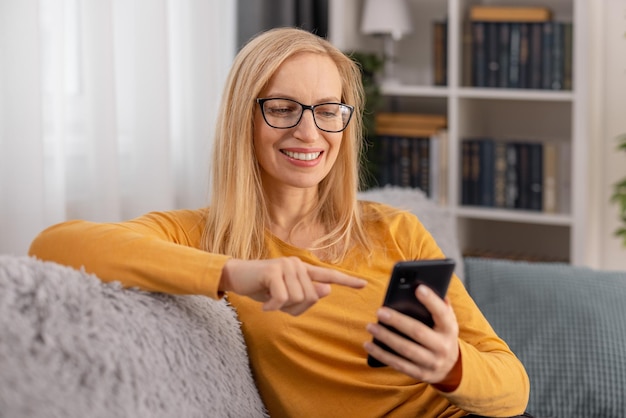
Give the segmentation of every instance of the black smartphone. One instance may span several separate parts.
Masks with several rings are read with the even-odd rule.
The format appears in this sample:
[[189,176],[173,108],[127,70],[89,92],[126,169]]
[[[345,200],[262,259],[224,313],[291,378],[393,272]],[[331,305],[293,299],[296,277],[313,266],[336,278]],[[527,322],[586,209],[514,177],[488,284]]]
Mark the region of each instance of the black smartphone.
[[[390,279],[384,300],[383,305],[410,316],[422,322],[430,327],[434,326],[433,318],[430,313],[416,297],[415,292],[417,287],[422,284],[427,285],[443,299],[446,294],[455,266],[455,260],[447,259],[436,259],[405,261],[397,262],[392,271]],[[382,367],[387,365],[369,355],[367,362],[370,367]],[[395,354],[393,350],[375,338],[373,342],[388,351]],[[394,328],[381,323],[381,325],[406,338],[406,336]]]

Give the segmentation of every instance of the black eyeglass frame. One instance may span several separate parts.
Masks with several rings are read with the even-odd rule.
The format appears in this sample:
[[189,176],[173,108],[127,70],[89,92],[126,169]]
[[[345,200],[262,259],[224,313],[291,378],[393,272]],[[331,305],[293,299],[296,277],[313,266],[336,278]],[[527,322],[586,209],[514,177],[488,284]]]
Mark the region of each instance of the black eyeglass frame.
[[[270,98],[257,98],[256,101],[260,106],[261,112],[264,120],[268,126],[277,129],[291,129],[299,124],[303,116],[305,110],[311,110],[316,127],[322,131],[332,133],[336,133],[343,132],[347,127],[352,117],[354,110],[354,106],[338,102],[327,102],[314,105],[305,105],[295,100],[287,98],[277,97],[272,97]],[[284,100],[292,102],[301,106],[301,112],[299,117],[293,125],[286,127],[278,127],[271,124],[267,119],[265,114],[264,103],[273,100]],[[330,104],[343,106],[349,110],[349,115],[341,130],[330,130],[324,129],[319,126],[315,116],[315,108],[326,105],[332,105]]]

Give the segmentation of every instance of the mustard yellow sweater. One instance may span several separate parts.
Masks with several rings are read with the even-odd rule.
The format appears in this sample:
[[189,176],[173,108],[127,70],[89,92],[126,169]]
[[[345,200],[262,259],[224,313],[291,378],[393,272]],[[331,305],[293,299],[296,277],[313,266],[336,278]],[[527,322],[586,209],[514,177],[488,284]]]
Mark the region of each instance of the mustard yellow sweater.
[[[334,285],[330,295],[296,318],[281,312],[263,312],[259,303],[235,294],[227,296],[240,317],[255,379],[262,397],[272,417],[461,417],[470,412],[487,416],[509,416],[523,413],[529,399],[529,381],[523,366],[507,346],[494,332],[455,275],[448,291],[460,328],[459,341],[462,365],[462,378],[457,390],[447,393],[388,368],[369,368],[362,343],[372,338],[365,329],[367,323],[376,321],[375,311],[381,304],[392,266],[397,260],[437,258],[443,256],[435,242],[416,217],[407,212],[399,212],[367,225],[368,233],[386,248],[376,252],[366,261],[362,253],[354,249],[340,265],[327,265],[309,252],[289,245],[268,234],[267,243],[271,257],[296,256],[311,264],[335,268],[368,280],[368,286],[359,290]],[[110,224],[70,221],[52,227],[42,232],[31,245],[30,254],[45,260],[50,260],[94,273],[105,281],[118,280],[128,286],[138,286],[147,290],[181,294],[200,294],[219,299],[218,286],[222,268],[229,257],[200,250],[204,210],[181,210],[162,213],[151,213],[130,221]],[[363,211],[380,211],[382,206],[374,203],[363,203]]]

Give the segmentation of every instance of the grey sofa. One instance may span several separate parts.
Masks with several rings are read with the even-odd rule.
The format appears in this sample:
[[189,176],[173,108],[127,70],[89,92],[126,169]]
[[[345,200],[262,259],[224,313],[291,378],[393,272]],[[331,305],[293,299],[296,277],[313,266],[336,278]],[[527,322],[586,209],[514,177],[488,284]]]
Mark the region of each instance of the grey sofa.
[[[84,272],[27,257],[0,255],[0,418],[29,417],[151,417],[262,417],[266,414],[249,368],[245,346],[235,314],[226,303],[197,296],[172,296],[121,288],[118,283],[105,284]],[[605,272],[559,264],[517,262],[459,257],[457,248],[448,248],[446,253],[459,259],[466,286],[497,332],[505,339],[527,368],[531,381],[531,396],[528,411],[537,417],[592,418],[626,418],[626,272]],[[383,190],[366,193],[361,197],[377,200],[408,202],[441,243],[454,245],[445,214],[414,191]]]

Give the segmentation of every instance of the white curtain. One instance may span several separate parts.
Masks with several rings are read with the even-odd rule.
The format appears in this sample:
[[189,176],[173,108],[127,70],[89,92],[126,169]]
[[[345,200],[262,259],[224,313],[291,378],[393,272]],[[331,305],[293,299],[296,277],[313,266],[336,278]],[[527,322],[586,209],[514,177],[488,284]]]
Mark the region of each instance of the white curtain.
[[152,210],[199,207],[207,204],[209,162],[214,123],[224,81],[236,50],[236,2],[212,0],[0,0],[0,253],[25,254],[34,236],[45,227],[64,220],[79,218],[97,221],[116,221],[130,218]]

